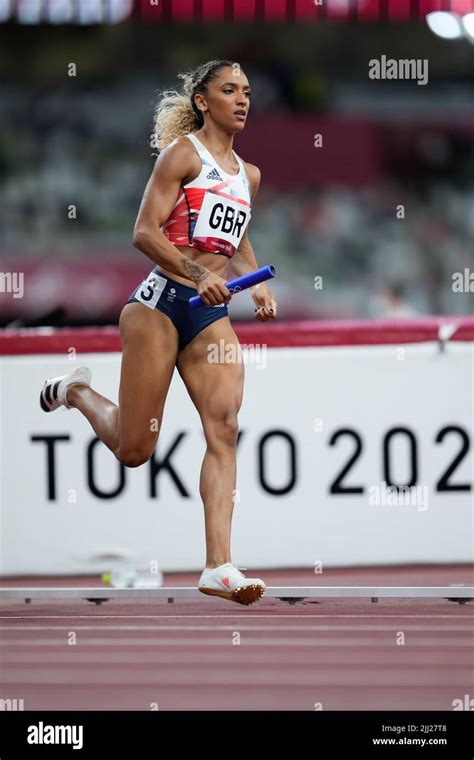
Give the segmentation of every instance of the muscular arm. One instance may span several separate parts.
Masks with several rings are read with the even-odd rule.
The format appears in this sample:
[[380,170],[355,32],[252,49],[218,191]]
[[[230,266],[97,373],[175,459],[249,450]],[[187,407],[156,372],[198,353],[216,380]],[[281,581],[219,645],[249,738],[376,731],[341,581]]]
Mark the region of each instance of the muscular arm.
[[246,233],[245,233],[237,250],[230,262],[230,267],[233,273],[238,277],[258,268],[258,264],[251,244]]
[[182,181],[187,177],[200,171],[200,159],[187,139],[182,139],[165,149],[157,159],[151,176],[145,189],[133,232],[133,245],[142,252],[156,264],[176,274],[197,282],[206,278],[208,270],[188,257],[177,249],[160,230],[161,225],[168,219],[178,196]]
[[[251,244],[246,231],[236,252],[230,262],[230,267],[235,276],[240,276],[258,268],[258,264]],[[251,187],[253,201],[257,193],[260,184],[261,174],[259,169],[251,164],[245,164]]]
[[[254,286],[250,289],[255,305],[256,303],[255,316],[260,321],[265,322],[276,317],[277,309],[276,302],[265,282]],[[248,238],[247,232],[245,232],[240,244],[230,263],[230,267],[237,276],[240,276],[258,268],[258,264],[251,244]],[[252,202],[255,197],[259,188],[261,175],[258,168],[250,164],[246,164],[246,168],[252,192]]]

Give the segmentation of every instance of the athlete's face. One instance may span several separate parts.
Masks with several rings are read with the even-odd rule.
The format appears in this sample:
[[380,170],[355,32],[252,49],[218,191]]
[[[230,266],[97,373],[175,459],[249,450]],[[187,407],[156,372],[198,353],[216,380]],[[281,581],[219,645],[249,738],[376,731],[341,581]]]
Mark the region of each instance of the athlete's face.
[[250,86],[247,78],[238,66],[232,67],[222,67],[215,78],[207,87],[207,95],[196,95],[196,104],[215,122],[230,132],[239,132],[244,128],[250,105]]

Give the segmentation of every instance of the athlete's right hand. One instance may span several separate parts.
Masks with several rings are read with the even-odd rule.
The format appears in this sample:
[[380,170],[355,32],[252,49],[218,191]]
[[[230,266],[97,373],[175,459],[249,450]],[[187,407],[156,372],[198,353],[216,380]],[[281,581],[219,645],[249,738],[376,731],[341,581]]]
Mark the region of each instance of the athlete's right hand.
[[224,303],[228,304],[233,294],[227,289],[225,279],[214,273],[209,271],[207,277],[197,283],[197,291],[206,306],[213,306]]

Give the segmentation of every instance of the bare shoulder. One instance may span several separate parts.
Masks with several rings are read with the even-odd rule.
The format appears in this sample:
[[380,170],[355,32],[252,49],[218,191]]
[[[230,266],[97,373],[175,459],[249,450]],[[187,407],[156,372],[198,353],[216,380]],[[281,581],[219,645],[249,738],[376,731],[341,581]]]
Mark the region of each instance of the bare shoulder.
[[155,163],[155,172],[169,173],[180,178],[184,178],[196,172],[199,173],[201,165],[199,156],[190,140],[183,136],[176,139],[161,151]]
[[257,166],[250,163],[244,162],[245,169],[251,186],[252,193],[252,197],[255,197],[260,185],[261,177],[261,171]]
[[172,148],[176,151],[180,151],[186,153],[191,153],[195,155],[199,155],[198,154],[194,145],[188,137],[184,135],[176,138],[167,148]]
[[257,166],[247,162],[244,162],[244,165],[251,184],[256,184],[257,188],[261,178],[261,171]]

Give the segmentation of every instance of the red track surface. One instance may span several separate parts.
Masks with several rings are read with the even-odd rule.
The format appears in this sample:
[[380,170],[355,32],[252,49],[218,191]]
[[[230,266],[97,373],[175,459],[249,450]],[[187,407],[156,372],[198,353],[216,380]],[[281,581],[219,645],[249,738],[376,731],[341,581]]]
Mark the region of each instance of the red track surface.
[[[25,710],[151,710],[235,710],[314,710],[317,702],[326,710],[452,710],[452,700],[474,695],[473,664],[474,655],[473,604],[460,605],[446,600],[429,599],[371,600],[330,599],[318,601],[310,599],[293,607],[277,600],[265,599],[248,608],[204,596],[202,602],[108,602],[98,607],[83,601],[34,601],[29,605],[17,600],[0,603],[0,698],[23,699]],[[327,570],[317,577],[307,570],[257,571],[269,586],[346,585],[474,585],[474,567],[428,567]],[[100,585],[89,578],[30,579],[3,580],[0,586]],[[166,574],[164,586],[196,585],[198,573]],[[70,645],[71,631],[76,634],[76,645]]]

